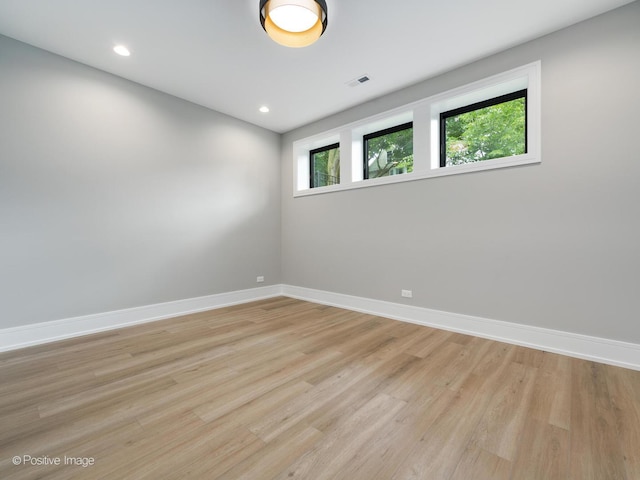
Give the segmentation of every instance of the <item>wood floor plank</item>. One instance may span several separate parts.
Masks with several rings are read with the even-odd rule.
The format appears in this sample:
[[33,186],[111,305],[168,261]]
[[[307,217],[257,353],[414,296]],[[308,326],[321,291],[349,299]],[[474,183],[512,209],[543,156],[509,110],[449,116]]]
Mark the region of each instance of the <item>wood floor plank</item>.
[[608,389],[605,366],[594,362],[572,360],[572,386],[570,460],[570,480],[577,480],[628,480],[624,463],[624,458],[619,441],[619,433],[617,427],[619,423],[614,412]]
[[570,421],[570,408],[572,381],[571,383],[569,358],[555,354],[541,352],[541,356],[538,365],[538,374],[532,395],[528,415],[544,423],[549,423],[569,431]]
[[[463,454],[452,475],[449,480],[487,479],[496,480],[508,480],[511,478],[512,462],[489,452],[475,445],[470,445]],[[534,478],[539,479],[551,480],[551,477],[541,476]],[[525,477],[515,476],[519,480]]]
[[512,478],[527,480],[537,480],[541,479],[554,480],[563,480],[569,478],[569,431],[539,420],[529,416],[524,427],[526,434],[521,440],[516,460],[514,461]]
[[[396,398],[406,400],[422,393],[423,387],[428,381],[430,384],[438,373],[457,358],[463,348],[461,345],[447,342],[443,342],[438,349],[434,351],[425,358],[416,357],[418,360],[414,362],[413,368],[406,368],[400,375],[396,375],[391,383],[385,387],[385,391]],[[440,385],[445,382],[439,382]]]
[[[460,349],[457,356],[446,365],[433,374],[432,380],[441,385],[457,390],[471,373],[473,369],[486,354],[491,346],[491,342],[478,338],[473,338]],[[454,344],[459,344],[459,342],[454,342]]]
[[537,369],[516,363],[511,363],[507,368],[499,384],[489,398],[487,407],[474,431],[471,443],[486,451],[509,461],[514,460],[516,450],[527,414],[534,384],[537,373]]
[[293,380],[301,380],[305,373],[330,360],[335,357],[332,351],[322,355],[305,355],[301,354],[288,360],[289,365],[268,374],[263,373],[260,379],[235,387],[219,396],[215,400],[199,406],[193,410],[202,420],[209,421],[224,415],[252,401],[266,393]]
[[318,442],[275,478],[281,480],[314,478],[318,480],[329,479],[334,479],[341,468],[353,458],[360,447],[370,440],[377,430],[383,426],[394,417],[396,413],[404,407],[406,403],[385,394],[379,394],[357,410],[343,422],[328,430]]
[[399,467],[391,478],[392,480],[421,479],[428,479],[441,480],[448,479],[453,473],[469,442],[475,428],[480,421],[491,399],[495,384],[502,376],[497,374],[494,381],[474,375],[470,375],[453,398],[421,434],[422,435],[408,446],[412,451]]
[[[636,480],[640,475],[640,372],[600,364],[290,298],[276,297],[0,354],[0,479],[5,480],[40,479],[231,479],[434,480]],[[13,456],[39,457],[83,456],[96,459],[93,466],[13,465]]]
[[312,425],[320,431],[326,432],[336,425],[345,421],[365,404],[378,395],[385,392],[385,387],[401,372],[413,365],[415,357],[402,354],[376,366],[370,370],[368,374],[333,398],[321,405],[304,417],[304,421]]
[[629,479],[640,479],[640,372],[606,366],[606,374],[607,386],[611,396],[611,402],[616,423],[620,447],[623,455],[626,472]]
[[413,397],[401,411],[389,422],[377,431],[377,435],[359,449],[352,460],[335,475],[336,480],[389,480],[411,453],[411,447],[419,443],[425,432],[429,431],[431,426],[455,400],[457,393],[437,385],[432,385],[428,388],[423,389],[420,396]]
[[[571,379],[572,375],[571,362],[572,358],[559,355],[547,355],[546,359],[555,361],[553,376],[553,382],[545,387],[554,390],[553,401],[551,408],[549,419],[550,424],[569,430],[571,419],[571,411],[572,383]],[[545,363],[541,369],[545,370]]]
[[311,450],[312,446],[322,438],[322,433],[313,428],[301,423],[293,426],[285,436],[281,436],[268,443],[260,450],[217,477],[218,480],[253,480],[257,478],[272,479],[288,465]]
[[353,364],[342,370],[333,376],[316,385],[302,395],[283,405],[279,409],[251,424],[250,430],[267,442],[275,438],[325,405],[333,402],[341,394],[371,373],[375,366]]

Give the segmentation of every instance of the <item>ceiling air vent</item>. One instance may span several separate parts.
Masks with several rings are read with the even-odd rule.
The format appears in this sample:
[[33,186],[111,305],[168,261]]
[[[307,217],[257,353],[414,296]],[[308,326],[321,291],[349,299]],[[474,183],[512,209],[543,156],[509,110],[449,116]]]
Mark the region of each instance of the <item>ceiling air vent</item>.
[[355,87],[369,81],[370,79],[368,75],[367,74],[363,74],[358,77],[347,82],[347,85],[351,87]]

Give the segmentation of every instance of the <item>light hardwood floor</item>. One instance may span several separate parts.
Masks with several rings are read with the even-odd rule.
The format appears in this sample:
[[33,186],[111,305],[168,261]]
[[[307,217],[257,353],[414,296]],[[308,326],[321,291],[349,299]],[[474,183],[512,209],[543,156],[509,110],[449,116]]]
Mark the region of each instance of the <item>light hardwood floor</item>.
[[[277,298],[0,354],[0,479],[214,479],[485,480],[640,480],[640,372],[610,366],[286,298]],[[12,465],[14,455],[23,463],[27,454],[32,462],[65,461],[64,456],[94,459],[94,465]]]

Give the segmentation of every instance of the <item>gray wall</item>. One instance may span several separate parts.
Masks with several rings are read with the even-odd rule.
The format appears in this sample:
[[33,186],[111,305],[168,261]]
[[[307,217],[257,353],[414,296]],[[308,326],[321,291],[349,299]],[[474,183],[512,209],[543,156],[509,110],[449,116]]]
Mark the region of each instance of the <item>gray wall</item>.
[[33,323],[255,287],[257,274],[266,276],[266,284],[280,283],[280,136],[268,131],[0,36],[0,328]]
[[[284,283],[335,292],[639,343],[638,301],[640,294],[640,152],[638,145],[640,118],[640,1],[627,6],[291,132],[283,136],[282,173],[282,263]],[[481,172],[298,198],[292,198],[292,173],[291,142],[539,59],[542,63],[542,164]],[[413,299],[400,298],[400,289],[413,289]]]

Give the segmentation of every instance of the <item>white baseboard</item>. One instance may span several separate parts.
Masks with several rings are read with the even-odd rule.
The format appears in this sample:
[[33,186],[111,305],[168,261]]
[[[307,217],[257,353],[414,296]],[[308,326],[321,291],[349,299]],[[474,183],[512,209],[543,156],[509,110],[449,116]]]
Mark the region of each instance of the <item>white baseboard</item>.
[[0,330],[0,352],[89,334],[177,316],[229,306],[281,295],[283,288],[279,285],[223,293],[132,308],[59,320],[8,328]]
[[0,330],[0,351],[5,351],[168,318],[282,295],[308,301],[376,315],[398,320],[476,336],[636,370],[640,370],[640,345],[614,340],[507,322],[354,296],[288,285],[267,286],[115,311],[9,328]]
[[282,294],[290,297],[376,315],[393,319],[437,328],[528,347],[636,370],[640,370],[640,345],[631,343],[544,328],[453,313],[365,298],[294,286],[282,285]]

